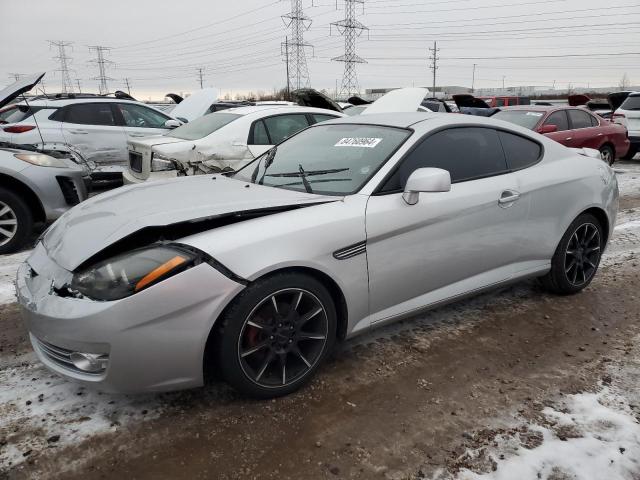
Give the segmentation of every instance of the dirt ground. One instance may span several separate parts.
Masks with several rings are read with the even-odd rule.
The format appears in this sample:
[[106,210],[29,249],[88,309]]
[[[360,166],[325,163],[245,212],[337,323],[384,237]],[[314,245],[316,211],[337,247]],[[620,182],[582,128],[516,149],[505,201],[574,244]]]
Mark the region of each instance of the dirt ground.
[[[520,450],[538,448],[543,438],[529,425],[542,422],[545,407],[558,407],[571,395],[611,388],[629,392],[637,389],[640,368],[630,369],[640,358],[637,339],[640,335],[640,189],[640,167],[630,163],[620,165],[622,194],[619,224],[597,277],[584,292],[567,298],[547,294],[532,280],[435,310],[345,342],[310,385],[292,396],[271,401],[256,401],[241,397],[220,383],[192,391],[141,397],[104,396],[61,380],[39,367],[32,356],[15,303],[0,307],[0,382],[0,414],[6,418],[0,424],[0,478],[139,479],[179,478],[260,479],[384,479],[457,478],[466,472],[477,474],[500,472],[501,461],[514,453],[495,452],[500,435],[517,435]],[[630,416],[640,420],[640,405],[630,395],[627,407]],[[562,441],[576,437],[551,421],[556,436]],[[620,448],[620,458],[629,461],[633,445]],[[640,478],[640,465],[626,477],[613,475],[607,478]],[[558,471],[556,475],[540,477],[559,480],[573,478]]]

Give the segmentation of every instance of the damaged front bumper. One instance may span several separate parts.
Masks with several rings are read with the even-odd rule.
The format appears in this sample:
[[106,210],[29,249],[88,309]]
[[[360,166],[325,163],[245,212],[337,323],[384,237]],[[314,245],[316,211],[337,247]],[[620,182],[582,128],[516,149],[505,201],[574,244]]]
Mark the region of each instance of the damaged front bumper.
[[203,364],[206,341],[215,322],[225,307],[244,287],[226,276],[207,263],[200,264],[134,295],[117,301],[105,302],[59,296],[54,290],[55,278],[69,274],[47,257],[43,245],[39,244],[31,257],[19,268],[16,283],[17,295],[35,352],[42,363],[55,372],[73,380],[91,384],[104,391],[130,393],[184,389],[203,385]]

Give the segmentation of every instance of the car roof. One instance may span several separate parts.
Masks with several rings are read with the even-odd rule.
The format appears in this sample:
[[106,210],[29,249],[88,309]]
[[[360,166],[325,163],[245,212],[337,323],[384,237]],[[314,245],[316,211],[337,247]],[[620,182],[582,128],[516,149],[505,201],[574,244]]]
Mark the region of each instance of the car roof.
[[[53,97],[44,99],[34,100],[27,100],[29,105],[54,108],[61,107],[72,104],[85,103],[100,103],[104,102],[107,103],[111,102],[139,104],[143,104],[141,102],[118,98],[111,97],[89,96],[91,97],[71,98],[57,98]],[[27,104],[23,101],[17,103],[17,105],[25,105]]]
[[386,126],[400,128],[407,128],[417,123],[437,118],[442,115],[449,115],[449,114],[430,112],[402,112],[400,113],[382,113],[366,115],[348,116],[323,122],[323,124],[337,124],[341,123]]
[[251,106],[243,106],[220,111],[214,113],[232,113],[245,116],[255,114],[268,114],[272,113],[276,114],[281,113],[297,113],[295,112],[325,114],[339,116],[344,115],[339,112],[326,109],[322,109],[313,107],[307,107],[295,105],[255,105]]

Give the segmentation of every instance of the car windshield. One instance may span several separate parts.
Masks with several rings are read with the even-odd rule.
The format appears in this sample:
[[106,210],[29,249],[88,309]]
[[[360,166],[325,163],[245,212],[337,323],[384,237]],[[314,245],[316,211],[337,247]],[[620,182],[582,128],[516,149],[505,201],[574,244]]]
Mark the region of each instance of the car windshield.
[[533,129],[544,115],[544,112],[531,110],[503,110],[494,114],[493,118],[516,124],[529,129]]
[[197,140],[205,137],[237,119],[242,115],[223,112],[215,112],[196,119],[173,130],[167,133],[166,136],[187,140]]
[[407,139],[411,133],[409,130],[392,127],[352,124],[332,124],[317,126],[307,129],[274,148],[235,174],[234,178],[280,188],[326,195],[348,195],[357,192]]
[[640,95],[629,95],[621,105],[620,108],[626,110],[640,110]]

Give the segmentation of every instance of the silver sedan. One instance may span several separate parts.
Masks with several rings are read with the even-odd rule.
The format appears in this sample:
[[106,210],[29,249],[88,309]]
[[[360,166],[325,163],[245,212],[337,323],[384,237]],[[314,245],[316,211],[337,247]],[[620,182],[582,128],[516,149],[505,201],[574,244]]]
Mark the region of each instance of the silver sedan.
[[209,371],[219,372],[232,386],[252,396],[267,397],[290,393],[309,381],[337,341],[464,296],[536,276],[547,289],[558,294],[578,293],[592,281],[616,218],[618,189],[614,171],[601,160],[580,154],[526,129],[495,120],[458,115],[407,113],[350,117],[313,126],[288,139],[232,176],[206,175],[122,188],[88,200],[59,218],[18,273],[17,290],[36,354],[47,367],[61,374],[112,391],[133,392],[181,389],[202,385]]

